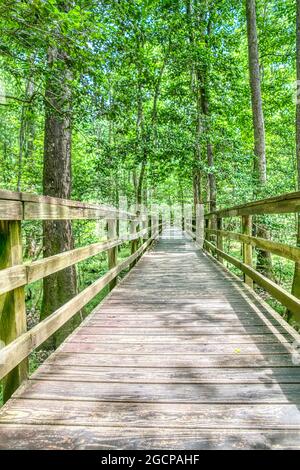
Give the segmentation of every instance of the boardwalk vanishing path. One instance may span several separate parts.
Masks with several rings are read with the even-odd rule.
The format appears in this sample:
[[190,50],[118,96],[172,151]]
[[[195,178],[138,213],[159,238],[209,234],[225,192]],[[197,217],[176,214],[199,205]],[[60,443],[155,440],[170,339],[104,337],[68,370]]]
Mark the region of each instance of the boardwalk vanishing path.
[[149,448],[192,449],[300,448],[300,367],[293,365],[291,344],[300,337],[285,322],[241,282],[205,253],[201,252],[189,238],[176,229],[171,239],[166,232],[151,250],[146,253],[131,271],[102,303],[49,359],[16,392],[2,409],[0,415],[0,448],[47,449],[145,449]]

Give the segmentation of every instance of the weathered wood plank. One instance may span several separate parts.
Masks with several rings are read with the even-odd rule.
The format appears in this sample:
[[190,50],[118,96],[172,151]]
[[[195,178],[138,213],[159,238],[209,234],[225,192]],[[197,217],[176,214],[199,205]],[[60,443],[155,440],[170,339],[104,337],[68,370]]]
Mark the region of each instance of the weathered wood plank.
[[76,207],[60,204],[50,204],[42,202],[24,202],[24,220],[62,220],[85,219],[96,219],[113,217],[114,219],[117,215],[117,211],[113,211],[105,208],[92,208],[76,206]]
[[[20,192],[16,192],[0,190],[0,219],[21,220],[23,216],[22,201],[24,205],[24,219],[32,218],[34,219],[39,218],[39,214],[43,220],[48,214],[50,219],[60,218],[77,218],[76,213],[79,218],[96,218],[105,216],[113,218],[121,218],[130,219],[135,218],[135,215],[115,208],[111,206],[100,204],[87,203],[52,197]],[[6,212],[7,217],[4,216]]]
[[[13,341],[19,341],[20,335],[25,334],[27,328],[26,319],[25,294],[23,287],[18,287],[18,283],[15,282],[16,278],[16,274],[14,271],[13,276],[12,286],[15,285],[15,289],[0,295],[0,340],[6,345]],[[17,266],[16,271],[18,271],[20,277],[19,266],[22,262],[22,252],[21,221],[6,221],[0,220],[0,269],[9,267],[10,273],[14,270],[14,266]],[[4,378],[3,385],[3,402],[7,401],[13,393],[27,377],[28,364],[25,355],[19,362],[13,362],[13,366],[7,369],[1,378]],[[12,279],[8,275],[8,281]]]
[[32,379],[24,389],[15,392],[14,397],[37,399],[60,399],[88,401],[93,400],[97,402],[106,401],[127,401],[163,403],[278,403],[287,403],[292,402],[300,406],[300,389],[299,384],[281,384],[273,383],[270,388],[263,384],[165,384],[115,383],[102,383],[94,382],[93,386],[86,382],[50,381],[36,380]]
[[299,430],[249,430],[229,429],[225,432],[217,430],[203,430],[180,428],[167,429],[161,428],[135,428],[127,426],[123,427],[107,427],[34,425],[2,424],[0,428],[0,449],[39,450],[39,449],[66,450],[103,450],[112,449],[141,450],[154,449],[195,450],[256,449],[299,449],[300,435]]
[[0,220],[9,220],[13,221],[22,220],[23,216],[23,210],[22,203],[18,201],[2,200],[0,198]]
[[77,342],[82,344],[93,343],[98,345],[102,343],[109,344],[137,344],[141,342],[144,344],[163,344],[167,345],[172,344],[177,344],[179,340],[183,345],[187,343],[190,344],[203,344],[208,345],[213,344],[217,345],[216,350],[220,347],[226,346],[226,344],[240,344],[240,346],[247,344],[259,346],[261,344],[276,344],[280,345],[284,344],[283,339],[289,344],[291,340],[288,334],[282,334],[283,338],[279,335],[271,334],[262,334],[258,335],[250,334],[236,335],[232,334],[218,335],[205,335],[177,333],[171,334],[142,334],[132,332],[134,333],[116,334],[118,333],[108,334],[79,334],[71,337],[70,342]]
[[217,374],[215,368],[200,368],[196,366],[190,367],[165,368],[161,367],[152,368],[135,367],[105,367],[87,366],[83,367],[77,366],[54,367],[50,364],[43,364],[39,369],[32,377],[38,380],[51,380],[74,381],[89,382],[106,382],[145,383],[249,383],[264,383],[268,384],[275,383],[300,383],[300,367],[278,367],[274,368],[248,367],[244,368],[230,367],[219,368]]
[[[234,343],[227,343],[223,344],[217,343],[206,344],[208,343],[195,342],[191,339],[184,342],[181,337],[174,341],[169,342],[163,341],[146,342],[144,337],[139,337],[136,341],[126,340],[118,341],[114,337],[110,343],[105,341],[88,342],[90,341],[82,342],[81,337],[76,341],[70,340],[61,347],[61,351],[66,352],[80,353],[105,354],[152,354],[156,355],[161,354],[213,354],[217,355],[230,354],[238,356],[240,354],[257,354],[261,353],[266,354],[283,353],[290,352],[289,343],[282,343],[278,341],[274,343],[262,343],[258,344],[253,342],[249,344],[240,342]],[[160,359],[157,357],[158,365]]]
[[[191,405],[180,403],[175,404],[144,403],[142,408],[139,404],[129,402],[95,403],[50,400],[36,400],[14,399],[8,409],[4,410],[0,424],[38,424],[84,426],[88,427],[101,425],[105,426],[158,428],[171,429],[175,428],[196,429],[235,429],[294,429],[300,430],[300,411],[296,404],[275,404],[239,405],[215,404],[211,405],[195,404]],[[64,413],[67,408],[68,413]]]
[[[178,328],[189,327],[200,327],[202,326],[213,331],[214,327],[211,320],[213,315],[202,318],[192,314],[190,315],[178,315],[172,316],[172,314],[166,315],[166,318],[162,315],[153,314],[153,316],[142,314],[138,316],[134,314],[132,315],[123,313],[119,315],[118,312],[102,315],[101,313],[94,315],[88,325],[92,327],[117,327],[121,328],[128,327],[142,328],[150,322],[153,328],[166,327],[170,329],[177,325]],[[225,317],[216,313],[215,322],[218,326],[216,328],[230,327],[231,328],[248,328],[264,327],[264,322],[258,317],[252,317],[240,318],[237,316],[229,316]],[[273,324],[277,325],[276,320]]]
[[0,270],[0,295],[4,294],[12,290],[25,285],[27,281],[27,277],[26,268],[24,265],[19,265]]
[[[120,326],[119,321],[115,321],[111,326],[101,326],[93,325],[94,321],[92,318],[89,322],[83,325],[74,337],[75,337],[80,341],[81,334],[86,336],[90,335],[94,336],[101,335],[115,335],[134,336],[139,335],[144,336],[165,336],[190,335],[193,341],[195,335],[204,337],[209,336],[232,336],[236,337],[240,335],[242,339],[244,335],[248,336],[253,335],[270,335],[274,337],[274,333],[268,326],[254,326],[250,325],[240,326],[226,326],[224,327],[211,325],[209,326],[198,326],[198,324],[190,326],[184,325],[179,325],[175,322],[171,322],[167,323],[162,321],[160,326],[155,326],[151,320],[141,322],[140,326],[134,322],[130,327],[126,325],[125,327]],[[286,334],[288,339],[290,339],[283,327],[279,326],[277,329],[278,332]],[[101,337],[99,339],[101,342]]]
[[192,354],[188,352],[176,354],[176,351],[166,351],[159,357],[154,352],[151,354],[135,354],[128,350],[122,355],[117,351],[108,349],[105,353],[84,353],[72,350],[68,353],[63,351],[50,357],[46,364],[53,364],[54,367],[61,366],[77,366],[84,367],[92,365],[99,367],[115,367],[120,366],[120,361],[124,367],[136,367],[181,368],[193,368],[206,367],[210,368],[235,367],[294,367],[291,354],[282,352],[278,353],[274,352],[267,354],[258,350],[247,354],[246,353],[208,354]]

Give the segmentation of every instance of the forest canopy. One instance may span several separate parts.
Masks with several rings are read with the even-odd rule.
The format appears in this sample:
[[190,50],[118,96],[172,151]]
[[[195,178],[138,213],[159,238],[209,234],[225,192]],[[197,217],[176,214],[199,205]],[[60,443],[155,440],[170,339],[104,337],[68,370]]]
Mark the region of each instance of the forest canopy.
[[[255,199],[256,179],[253,171],[254,151],[251,93],[249,82],[246,7],[245,2],[197,0],[60,1],[50,0],[15,1],[1,0],[1,57],[0,186],[5,189],[43,193],[43,178],[45,122],[48,111],[69,120],[70,138],[72,149],[72,199],[117,203],[120,194],[128,196],[129,200],[192,201],[194,196],[208,205],[211,199],[217,199],[218,208]],[[297,183],[295,147],[296,15],[294,2],[287,0],[257,0],[256,9],[262,96],[266,135],[267,180],[263,192],[264,197],[295,190]],[[211,195],[211,179],[216,187]]]

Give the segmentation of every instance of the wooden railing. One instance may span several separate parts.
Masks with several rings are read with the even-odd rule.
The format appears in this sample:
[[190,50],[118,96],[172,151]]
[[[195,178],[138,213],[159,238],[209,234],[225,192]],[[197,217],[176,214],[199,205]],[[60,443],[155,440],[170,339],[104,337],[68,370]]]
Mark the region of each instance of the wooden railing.
[[[300,320],[300,299],[296,297],[268,278],[256,270],[253,265],[252,252],[253,247],[266,251],[295,262],[300,262],[300,247],[290,245],[257,237],[252,235],[252,217],[257,215],[272,214],[284,214],[300,212],[300,192],[295,192],[274,197],[209,213],[205,215],[205,233],[204,248],[216,256],[219,261],[225,260],[237,268],[244,273],[244,280],[247,285],[252,288],[254,282],[263,288],[274,298],[294,314],[296,320]],[[237,258],[225,252],[223,241],[224,238],[234,240],[242,244],[243,261],[238,260]],[[241,217],[241,233],[238,233],[222,229],[224,219],[231,217]],[[191,228],[195,229],[195,225]]]
[[[0,339],[4,345],[0,352],[0,379],[4,378],[3,393],[5,401],[28,376],[28,355],[42,344],[78,312],[106,286],[113,288],[116,282],[116,277],[125,269],[132,266],[157,236],[161,228],[158,218],[152,214],[149,221],[145,218],[104,205],[92,204],[22,193],[0,191]],[[103,252],[108,252],[108,272],[27,332],[26,323],[25,290],[26,285]],[[21,224],[21,220],[68,220],[70,219],[106,219],[108,226],[107,241],[92,244],[29,263],[23,263]],[[121,262],[117,264],[117,247],[128,241],[131,241],[131,255]],[[120,238],[117,234],[117,219],[129,220],[130,232]],[[139,225],[144,226],[140,231]]]

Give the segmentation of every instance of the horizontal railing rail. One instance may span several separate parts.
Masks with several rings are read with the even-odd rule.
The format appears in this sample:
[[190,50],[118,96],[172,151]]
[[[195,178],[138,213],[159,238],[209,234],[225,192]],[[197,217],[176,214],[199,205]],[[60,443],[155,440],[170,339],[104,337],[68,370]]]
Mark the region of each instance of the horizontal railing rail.
[[300,212],[300,192],[292,192],[294,193],[289,193],[278,196],[247,203],[245,204],[223,209],[213,212],[206,214],[205,218],[212,218],[216,216],[222,218],[249,215],[274,214],[291,213],[295,213]]
[[18,287],[24,286],[41,279],[54,273],[90,258],[108,250],[120,246],[125,242],[135,240],[141,237],[147,233],[147,229],[144,229],[136,233],[124,236],[112,241],[108,241],[91,244],[86,246],[67,251],[29,263],[14,266],[10,268],[2,269],[0,272],[0,295],[10,291]]
[[111,269],[104,275],[77,295],[30,330],[20,336],[10,343],[0,351],[0,380],[12,370],[33,351],[51,336],[78,312],[117,276],[140,256],[141,256],[153,240],[157,237],[158,232],[156,232],[136,251],[126,259],[115,267]]
[[[27,378],[28,372],[27,359],[30,353],[42,344],[95,297],[95,296],[108,285],[110,290],[116,285],[116,277],[124,270],[132,267],[161,231],[162,224],[156,215],[151,214],[149,219],[143,214],[137,215],[108,206],[19,193],[0,191],[0,331],[0,339],[4,345],[0,352],[0,379],[4,379],[4,400],[6,401],[20,384]],[[28,331],[26,325],[25,286],[106,251],[108,258],[108,272]],[[22,220],[100,219],[107,219],[107,240],[77,248],[31,262],[23,263],[21,225]],[[131,255],[118,264],[117,257],[118,247],[128,241],[131,242]],[[117,234],[117,219],[128,220],[130,231],[121,236]]]
[[45,196],[41,196],[27,193],[6,191],[0,190],[0,214],[1,220],[56,220],[89,219],[99,219],[103,218],[108,219],[135,219],[136,215],[107,205],[88,203]]
[[[204,245],[204,249],[216,256],[219,262],[226,261],[240,270],[244,275],[244,281],[251,288],[253,288],[253,282],[265,289],[269,294],[294,314],[296,320],[300,320],[300,299],[295,296],[261,273],[257,271],[253,265],[253,247],[273,254],[295,262],[300,262],[300,247],[278,242],[263,238],[254,236],[252,228],[253,223],[252,216],[262,216],[266,214],[288,214],[300,212],[300,192],[294,192],[229,208],[225,208],[211,213],[205,214]],[[242,245],[243,262],[224,251],[224,239],[228,239],[236,241]],[[241,233],[223,229],[223,219],[230,217],[241,217]],[[194,238],[196,238],[196,229],[195,225],[190,220],[187,224],[187,232]]]

